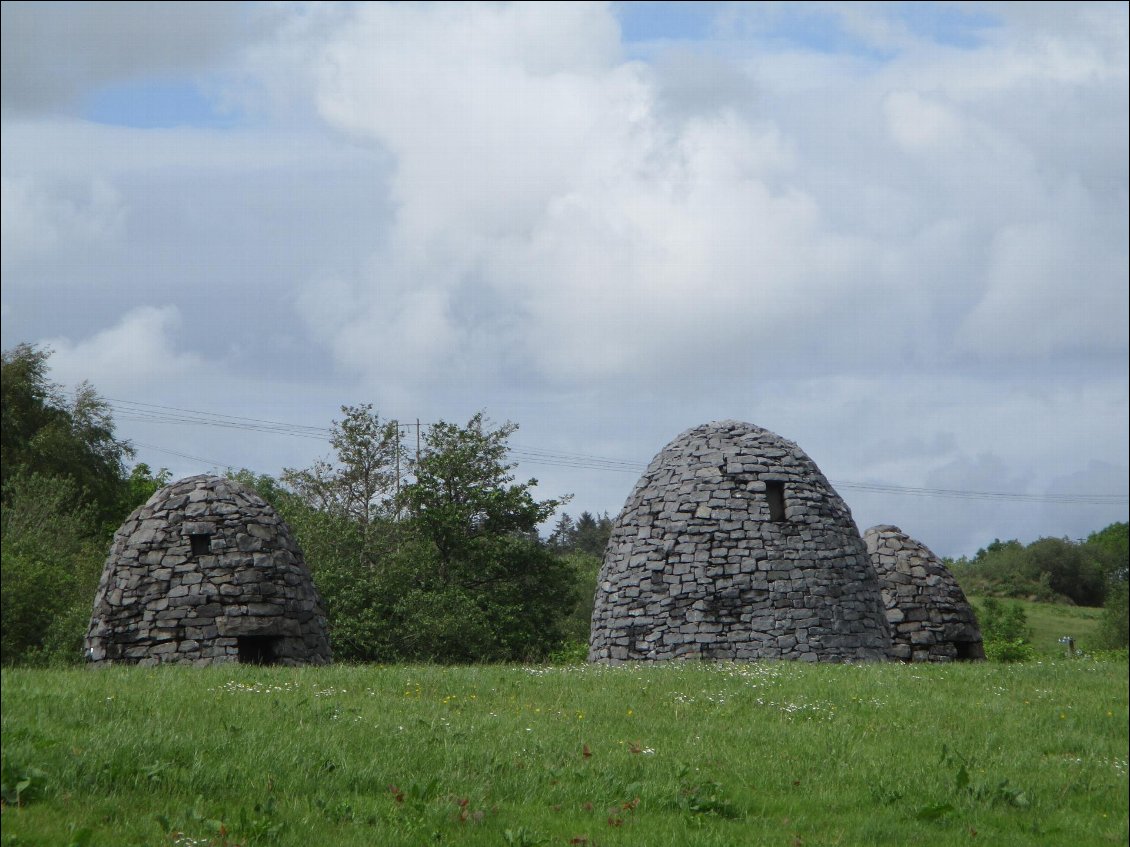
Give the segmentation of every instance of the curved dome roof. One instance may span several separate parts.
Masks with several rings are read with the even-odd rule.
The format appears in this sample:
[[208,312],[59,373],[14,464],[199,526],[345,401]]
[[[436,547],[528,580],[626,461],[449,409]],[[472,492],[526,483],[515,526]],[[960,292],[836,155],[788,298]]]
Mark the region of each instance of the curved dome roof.
[[679,435],[655,457],[635,487],[615,523],[600,571],[591,628],[589,660],[610,662],[691,657],[744,660],[795,659],[810,661],[846,661],[887,659],[890,638],[876,576],[850,511],[813,461],[797,445],[765,429],[735,420],[697,426]]
[[234,661],[287,664],[324,663],[331,659],[323,608],[298,545],[277,512],[254,492],[231,479],[202,475],[184,479],[159,490],[125,521],[115,536],[99,585],[85,645],[87,660],[95,664],[217,663]]
[[952,574],[938,557],[924,545],[903,533],[896,525],[879,525],[866,530],[864,540],[878,577],[893,641],[892,656],[905,661],[931,661],[972,660],[985,658],[982,635],[974,612]]

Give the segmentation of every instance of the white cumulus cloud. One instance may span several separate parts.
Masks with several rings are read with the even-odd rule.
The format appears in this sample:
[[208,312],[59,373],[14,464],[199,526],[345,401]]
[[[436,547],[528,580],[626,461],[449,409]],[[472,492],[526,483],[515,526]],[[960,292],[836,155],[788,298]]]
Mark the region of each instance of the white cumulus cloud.
[[103,394],[130,398],[154,383],[198,378],[204,373],[203,360],[198,354],[179,350],[175,337],[181,320],[177,306],[143,306],[132,309],[114,325],[83,339],[53,338],[44,340],[42,345],[54,351],[50,363],[54,379],[70,386],[87,379]]

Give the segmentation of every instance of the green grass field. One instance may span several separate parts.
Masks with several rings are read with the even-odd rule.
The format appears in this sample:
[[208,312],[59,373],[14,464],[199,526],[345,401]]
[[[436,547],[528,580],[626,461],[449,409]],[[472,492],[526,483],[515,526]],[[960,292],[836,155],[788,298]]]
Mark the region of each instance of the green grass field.
[[1066,635],[1074,638],[1078,648],[1091,651],[1097,643],[1103,609],[1097,608],[1006,600],[1005,604],[1018,602],[1025,610],[1032,633],[1032,643],[1037,653],[1048,655],[1065,655],[1065,646],[1058,641]]
[[[1024,609],[1030,634],[1030,642],[1036,656],[1050,658],[1068,656],[1068,647],[1060,640],[1067,636],[1074,639],[1076,653],[1092,653],[1101,642],[1100,633],[1103,609],[1097,608],[1035,602],[1015,599],[1001,599],[1004,606],[1019,605]],[[984,598],[970,595],[969,599],[978,609]]]
[[233,666],[206,669],[6,670],[2,676],[4,845],[472,845],[1032,845],[1127,844],[1127,662],[1078,659],[1023,664],[812,666],[790,663],[600,667],[346,667],[288,669]]

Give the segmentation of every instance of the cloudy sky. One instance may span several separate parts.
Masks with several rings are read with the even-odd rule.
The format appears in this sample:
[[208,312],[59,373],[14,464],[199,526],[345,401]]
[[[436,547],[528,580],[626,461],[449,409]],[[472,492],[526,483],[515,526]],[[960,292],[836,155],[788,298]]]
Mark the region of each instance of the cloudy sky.
[[139,459],[180,476],[234,465],[273,474],[326,455],[325,429],[343,404],[372,403],[382,416],[411,423],[465,420],[477,411],[515,423],[519,477],[537,476],[541,497],[573,493],[569,511],[617,512],[646,462],[681,430],[714,419],[750,420],[799,443],[840,489],[861,527],[893,522],[943,555],[971,554],[994,538],[1080,537],[1128,515],[1128,7],[1126,3],[624,4],[5,3],[2,24],[2,322],[4,350],[24,341],[51,347],[54,379],[67,386],[85,379],[113,402],[120,435],[136,443]]

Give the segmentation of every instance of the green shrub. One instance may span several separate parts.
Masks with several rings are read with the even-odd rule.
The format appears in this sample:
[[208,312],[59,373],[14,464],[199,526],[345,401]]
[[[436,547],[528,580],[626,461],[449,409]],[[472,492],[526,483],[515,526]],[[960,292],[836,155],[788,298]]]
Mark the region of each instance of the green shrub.
[[104,543],[92,508],[82,504],[78,486],[70,479],[18,474],[4,483],[1,534],[3,539],[0,570],[0,655],[4,664],[22,663],[47,665],[78,662],[105,553]]
[[986,657],[989,661],[1010,662],[1018,662],[1031,660],[1035,654],[1031,644],[1031,633],[1024,608],[1018,603],[1005,604],[994,598],[990,597],[984,599],[977,613],[984,642]]
[[1104,608],[1100,632],[1100,641],[1103,647],[1114,649],[1130,647],[1130,610],[1128,610],[1128,584],[1126,579],[1111,582]]
[[1035,657],[1035,651],[1031,644],[1022,638],[1015,639],[988,639],[983,643],[987,660],[1006,663],[1030,661]]
[[587,639],[571,641],[566,643],[549,654],[547,663],[558,666],[584,664],[587,662],[589,645]]

